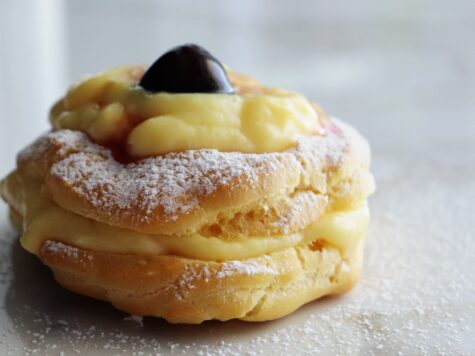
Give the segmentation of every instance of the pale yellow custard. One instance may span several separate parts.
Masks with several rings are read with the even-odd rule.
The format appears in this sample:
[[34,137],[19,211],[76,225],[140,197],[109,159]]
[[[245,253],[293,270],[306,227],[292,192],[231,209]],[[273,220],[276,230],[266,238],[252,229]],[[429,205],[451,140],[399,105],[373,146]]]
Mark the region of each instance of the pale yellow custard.
[[365,201],[349,210],[329,212],[300,232],[286,235],[242,237],[223,240],[215,237],[207,237],[197,234],[186,236],[174,236],[145,234],[106,225],[70,212],[60,207],[40,192],[40,182],[22,178],[17,174],[12,174],[3,183],[3,195],[16,202],[15,206],[19,214],[23,216],[23,233],[21,240],[23,248],[37,255],[42,244],[47,240],[56,240],[89,250],[122,253],[130,253],[142,255],[170,254],[197,259],[219,261],[248,258],[277,251],[304,243],[320,240],[339,249],[343,255],[350,253],[354,247],[365,235],[369,221],[369,210]]
[[64,98],[56,104],[51,113],[51,121],[55,129],[65,129],[80,130],[86,133],[95,141],[101,143],[118,142],[123,145],[131,156],[139,158],[186,150],[211,148],[226,152],[235,151],[246,153],[280,152],[294,145],[299,136],[316,134],[321,129],[317,112],[310,102],[300,94],[279,89],[243,90],[235,94],[202,94],[198,93],[186,94],[150,93],[136,85],[143,71],[142,67],[122,67],[89,78],[72,87]]

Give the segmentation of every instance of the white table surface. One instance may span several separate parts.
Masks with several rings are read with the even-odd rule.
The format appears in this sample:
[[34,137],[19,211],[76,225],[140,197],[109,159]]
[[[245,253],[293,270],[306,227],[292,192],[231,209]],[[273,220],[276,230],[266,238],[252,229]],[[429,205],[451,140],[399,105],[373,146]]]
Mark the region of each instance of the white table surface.
[[63,2],[59,0],[17,1],[5,0],[0,3],[0,175],[4,175],[14,167],[14,153],[47,128],[47,109],[72,81],[83,75],[125,63],[150,63],[165,49],[186,42],[200,43],[233,68],[252,74],[268,84],[299,90],[319,103],[330,113],[356,126],[372,143],[373,168],[379,191],[370,199],[372,221],[367,241],[364,275],[354,292],[340,298],[329,298],[307,305],[292,315],[279,321],[257,324],[238,322],[210,322],[197,326],[174,326],[157,319],[145,318],[142,325],[104,303],[77,296],[57,286],[48,270],[19,247],[16,235],[7,222],[5,205],[0,203],[0,354],[74,355],[79,354],[251,354],[349,354],[400,355],[475,354],[475,40],[475,2],[422,0],[341,2],[317,1],[227,1],[173,2],[120,0]]

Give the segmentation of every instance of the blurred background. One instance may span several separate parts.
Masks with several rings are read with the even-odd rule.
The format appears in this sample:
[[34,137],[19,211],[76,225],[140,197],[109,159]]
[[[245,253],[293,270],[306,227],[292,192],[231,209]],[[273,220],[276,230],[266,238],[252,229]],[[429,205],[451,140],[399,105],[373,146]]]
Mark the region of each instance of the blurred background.
[[[355,2],[302,0],[297,2],[281,0],[167,1],[145,0],[85,0],[77,1],[43,0],[30,1],[2,0],[0,4],[0,176],[13,167],[15,153],[40,133],[48,129],[47,112],[52,103],[62,95],[70,84],[85,75],[126,63],[152,63],[161,53],[178,44],[196,41],[234,69],[253,75],[268,84],[298,90],[322,105],[327,112],[353,123],[371,140],[376,155],[397,149],[397,155],[429,154],[425,149],[435,144],[451,150],[464,149],[456,144],[475,137],[475,2],[468,0],[447,1],[419,0],[386,1],[368,0]],[[436,130],[433,126],[444,126],[444,130]]]

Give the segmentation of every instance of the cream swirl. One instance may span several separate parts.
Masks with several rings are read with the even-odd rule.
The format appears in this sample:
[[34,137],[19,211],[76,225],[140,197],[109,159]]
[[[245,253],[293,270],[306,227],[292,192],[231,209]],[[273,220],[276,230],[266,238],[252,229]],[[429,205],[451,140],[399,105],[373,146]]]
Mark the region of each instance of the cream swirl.
[[285,90],[265,87],[247,77],[230,72],[229,75],[237,94],[214,94],[194,93],[190,94],[150,93],[136,85],[143,74],[143,68],[138,65],[118,68],[88,78],[73,86],[64,98],[55,105],[51,112],[51,121],[55,129],[71,129],[86,132],[94,141],[104,144],[112,143],[121,145],[130,156],[140,158],[193,149],[213,148],[225,152],[232,151],[250,153],[277,152],[290,148],[296,143],[298,137],[318,134],[322,128],[320,122],[321,114],[306,98],[299,94]]

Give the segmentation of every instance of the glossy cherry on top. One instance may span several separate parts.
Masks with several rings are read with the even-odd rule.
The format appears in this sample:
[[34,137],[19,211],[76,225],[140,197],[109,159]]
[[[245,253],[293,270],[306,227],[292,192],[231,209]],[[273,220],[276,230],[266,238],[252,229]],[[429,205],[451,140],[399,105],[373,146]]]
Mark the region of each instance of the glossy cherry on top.
[[222,64],[206,50],[197,45],[191,44],[176,47],[167,52],[157,59],[147,70],[138,84],[146,90],[152,92],[193,93],[221,93],[232,94],[234,91],[227,77],[226,72]]

